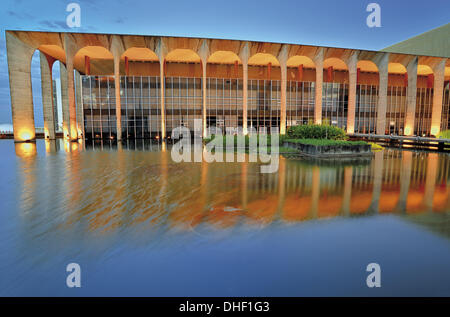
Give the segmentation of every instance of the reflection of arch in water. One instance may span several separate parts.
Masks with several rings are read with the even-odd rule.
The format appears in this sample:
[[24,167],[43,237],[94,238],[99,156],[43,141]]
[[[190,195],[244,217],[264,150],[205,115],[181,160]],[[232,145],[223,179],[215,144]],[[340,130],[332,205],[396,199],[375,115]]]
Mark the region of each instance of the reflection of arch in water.
[[406,212],[409,214],[415,214],[423,212],[424,208],[423,203],[423,196],[424,192],[423,190],[419,188],[420,189],[410,189],[407,196],[406,205]]
[[277,210],[278,204],[278,196],[273,194],[269,194],[268,196],[263,199],[255,200],[248,203],[246,211],[247,219],[251,222],[255,222],[259,224],[263,224],[266,225],[273,221]]
[[372,198],[372,191],[357,191],[353,190],[352,192],[352,196],[350,204],[350,213],[353,214],[364,214],[369,208],[371,204]]
[[335,217],[339,215],[342,205],[343,201],[343,197],[342,195],[336,196],[338,195],[332,195],[322,194],[319,200],[318,208],[317,212],[318,218],[324,218]]
[[398,203],[399,197],[399,192],[397,191],[393,191],[383,190],[385,191],[381,191],[378,209],[380,214],[381,213],[389,213],[394,212]]
[[283,219],[288,222],[295,221],[304,221],[310,217],[309,213],[311,208],[311,196],[304,196],[300,197],[294,194],[291,194],[286,197],[283,210]]
[[433,211],[438,212],[444,212],[448,211],[449,201],[449,194],[450,190],[448,186],[445,184],[441,184],[443,185],[438,185],[435,189],[433,200]]

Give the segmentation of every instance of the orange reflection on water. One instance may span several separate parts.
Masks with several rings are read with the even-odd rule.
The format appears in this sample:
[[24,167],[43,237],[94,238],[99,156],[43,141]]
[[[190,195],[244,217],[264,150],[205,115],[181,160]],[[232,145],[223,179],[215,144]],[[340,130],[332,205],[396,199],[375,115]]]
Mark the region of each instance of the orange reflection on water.
[[[83,222],[87,230],[97,233],[112,233],[125,227],[143,226],[147,228],[174,228],[178,230],[195,230],[200,224],[219,231],[241,225],[267,226],[276,221],[291,222],[306,221],[310,219],[343,217],[368,213],[393,213],[397,214],[424,213],[430,211],[449,212],[449,187],[447,183],[450,160],[446,155],[389,150],[385,150],[370,160],[358,163],[330,163],[317,161],[280,159],[279,172],[272,174],[260,174],[258,163],[176,163],[171,160],[170,147],[155,151],[112,150],[100,151],[85,150],[82,144],[75,142],[64,142],[63,151],[68,151],[68,155],[43,157],[55,161],[47,167],[55,170],[55,177],[37,179],[34,175],[39,167],[35,162],[36,143],[17,143],[15,147],[22,179],[22,209],[27,212],[42,213],[34,203],[38,196],[38,189],[52,188],[57,184],[64,189],[55,206],[50,206],[61,218],[61,227],[74,226]],[[45,144],[45,151],[50,153],[59,149],[50,142]]]

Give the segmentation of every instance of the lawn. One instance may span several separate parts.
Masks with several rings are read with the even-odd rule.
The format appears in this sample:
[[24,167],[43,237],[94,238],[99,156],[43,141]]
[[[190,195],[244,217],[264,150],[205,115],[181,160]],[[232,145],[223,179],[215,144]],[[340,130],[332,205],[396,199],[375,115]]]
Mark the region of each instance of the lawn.
[[302,144],[308,145],[323,146],[334,146],[353,145],[364,145],[368,144],[367,142],[363,141],[352,141],[340,140],[320,139],[286,139],[283,141],[288,142]]

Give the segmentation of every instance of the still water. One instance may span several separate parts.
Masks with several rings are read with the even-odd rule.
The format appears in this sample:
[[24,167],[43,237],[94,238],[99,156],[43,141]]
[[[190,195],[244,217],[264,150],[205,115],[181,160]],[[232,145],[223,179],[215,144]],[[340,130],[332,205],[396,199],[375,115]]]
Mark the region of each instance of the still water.
[[[260,174],[259,163],[174,163],[170,155],[170,147],[138,141],[115,147],[108,144],[89,144],[39,141],[35,144],[17,144],[3,139],[0,143],[1,184],[0,190],[0,295],[48,296],[388,296],[450,296],[450,155],[385,149],[369,160],[354,162],[320,162],[280,158],[279,171],[273,174]],[[72,262],[81,264],[81,289],[66,287],[66,265]],[[381,288],[368,288],[366,266],[373,261],[381,266]]]

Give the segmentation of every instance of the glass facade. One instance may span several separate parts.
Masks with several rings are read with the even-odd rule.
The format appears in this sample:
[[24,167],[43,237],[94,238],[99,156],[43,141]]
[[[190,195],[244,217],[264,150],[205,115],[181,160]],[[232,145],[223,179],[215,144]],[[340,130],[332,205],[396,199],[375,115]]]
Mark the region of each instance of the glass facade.
[[356,97],[355,120],[355,133],[376,133],[377,108],[378,102],[378,86],[370,85],[362,85],[358,84],[356,91]]
[[322,103],[322,122],[345,129],[347,124],[348,100],[348,84],[329,82],[323,82]]
[[[161,93],[160,78],[156,76],[120,76],[120,82],[122,129],[122,138],[153,138],[161,136]],[[88,139],[113,139],[117,137],[115,87],[114,76],[82,76],[82,99],[85,134]],[[195,119],[202,120],[202,78],[168,77],[165,80],[166,135],[170,136],[173,128],[180,126],[188,127],[193,132]],[[206,102],[206,119],[207,127],[220,127],[225,134],[227,127],[236,128],[243,126],[243,92],[241,79],[223,78],[208,78],[206,84],[207,91]],[[281,82],[276,80],[248,80],[248,128],[254,128],[257,132],[264,126],[270,133],[270,127],[280,127],[280,112]],[[315,93],[315,82],[288,81],[286,96],[286,126],[291,126],[312,123],[314,119]],[[348,85],[343,83],[323,83],[322,121],[346,130],[348,105]],[[379,88],[377,85],[356,85],[355,133],[376,133],[377,112]],[[387,91],[386,134],[404,135],[405,117],[407,102],[407,87],[389,86]],[[433,99],[433,88],[417,88],[417,92],[414,135],[430,135]],[[450,96],[448,82],[444,88],[441,130],[450,129]]]
[[271,127],[280,127],[280,90],[281,82],[277,80],[248,80],[248,107],[247,111],[248,121],[248,129],[253,128],[259,132],[261,127],[266,127],[266,131],[269,133]]
[[202,78],[173,77],[165,77],[165,89],[166,129],[166,135],[170,136],[174,128],[182,126],[189,128],[190,131],[194,131],[194,120],[198,119],[202,120]]
[[404,131],[405,119],[406,106],[407,94],[407,88],[405,87],[388,86],[387,95],[386,123],[386,132],[389,134],[399,135],[403,135]]
[[441,120],[441,131],[450,129],[450,95],[449,84],[448,82],[444,88],[443,97],[443,106]]
[[287,127],[292,126],[313,123],[314,121],[315,93],[315,82],[308,82],[288,81],[287,84],[286,107],[286,119],[287,117],[286,125]]
[[417,88],[416,109],[415,115],[414,130],[414,134],[421,136],[429,136],[431,129],[432,103],[433,105],[433,88]]
[[235,128],[242,127],[243,117],[242,80],[238,79],[208,78],[207,81],[207,96],[206,115],[207,127],[215,127],[220,128],[223,134],[225,134],[228,127]]
[[147,138],[159,136],[161,132],[161,118],[160,95],[160,77],[138,76],[121,76],[120,80],[121,96],[121,114],[122,138]]
[[82,97],[85,133],[86,137],[94,139],[107,138],[111,138],[116,136],[116,124],[115,101],[115,85],[113,76],[82,76]]

